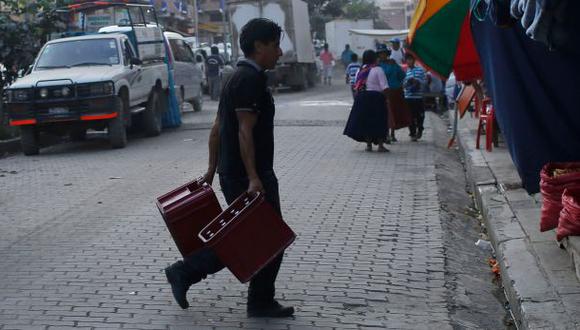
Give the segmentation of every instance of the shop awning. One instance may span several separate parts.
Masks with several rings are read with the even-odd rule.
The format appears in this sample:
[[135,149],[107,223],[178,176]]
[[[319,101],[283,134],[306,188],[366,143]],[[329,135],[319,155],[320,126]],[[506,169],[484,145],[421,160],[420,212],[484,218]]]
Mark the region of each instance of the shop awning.
[[409,31],[408,29],[403,30],[381,29],[350,29],[349,32],[354,34],[367,36],[378,37],[390,37],[392,38],[397,37],[402,38],[406,38]]

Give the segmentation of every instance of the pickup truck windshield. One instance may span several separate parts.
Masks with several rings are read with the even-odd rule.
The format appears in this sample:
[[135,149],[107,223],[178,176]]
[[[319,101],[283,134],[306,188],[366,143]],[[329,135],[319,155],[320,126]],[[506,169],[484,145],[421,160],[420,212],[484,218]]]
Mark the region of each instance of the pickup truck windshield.
[[117,43],[115,39],[88,39],[54,43],[46,46],[39,58],[36,69],[44,69],[70,67],[88,65],[112,65],[120,63],[119,53],[117,47]]

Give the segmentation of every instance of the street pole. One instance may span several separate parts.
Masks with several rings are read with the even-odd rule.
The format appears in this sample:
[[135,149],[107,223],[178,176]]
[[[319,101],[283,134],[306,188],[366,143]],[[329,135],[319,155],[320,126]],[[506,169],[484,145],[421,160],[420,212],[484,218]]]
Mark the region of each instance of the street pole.
[[196,44],[196,48],[199,48],[200,46],[199,35],[199,14],[198,1],[200,0],[193,0],[194,2],[194,9],[195,15],[194,13],[195,25],[195,30]]
[[229,31],[226,17],[226,10],[225,5],[222,11],[222,20],[223,36],[224,52],[226,55],[226,60],[229,61],[231,60],[230,56],[231,56],[228,51],[227,44],[229,40],[229,36],[228,31]]

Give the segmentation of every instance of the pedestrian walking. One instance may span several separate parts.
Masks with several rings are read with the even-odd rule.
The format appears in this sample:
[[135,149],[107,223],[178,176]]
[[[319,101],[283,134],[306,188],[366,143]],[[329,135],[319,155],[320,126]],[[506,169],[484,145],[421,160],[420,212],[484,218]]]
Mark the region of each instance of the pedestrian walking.
[[353,100],[355,97],[355,92],[354,87],[356,80],[356,76],[361,67],[361,65],[358,61],[358,56],[355,52],[351,56],[351,64],[350,62],[346,68],[345,73],[345,75],[346,83],[350,86],[352,95],[353,95]]
[[344,49],[341,55],[341,61],[345,68],[351,63],[351,58],[354,53],[350,48],[350,44],[346,44]]
[[224,90],[225,86],[235,71],[234,67],[232,66],[231,62],[227,61],[224,66],[221,76],[221,90]]
[[319,56],[322,63],[323,75],[323,81],[325,85],[331,85],[332,75],[333,68],[335,60],[333,55],[329,50],[329,45],[325,44],[322,51]]
[[377,53],[372,50],[368,50],[363,53],[363,65],[357,74],[355,86],[356,96],[343,134],[359,142],[364,142],[367,144],[366,151],[372,151],[372,144],[378,145],[377,151],[382,152],[390,151],[384,147],[385,137],[388,130],[388,119],[386,106],[385,95],[389,87],[386,77],[383,71],[377,64]]
[[402,65],[404,64],[405,57],[405,53],[403,49],[401,47],[401,42],[399,38],[395,38],[391,39],[391,57],[397,64]]
[[379,64],[385,73],[389,86],[387,94],[387,104],[389,123],[390,135],[387,140],[387,143],[393,142],[397,142],[395,134],[395,130],[411,126],[411,115],[404,97],[402,86],[406,75],[402,68],[392,59],[390,57],[390,51],[385,45],[381,45],[378,51],[379,57]]
[[210,93],[210,98],[215,101],[219,100],[220,95],[221,91],[220,92],[221,82],[220,83],[221,76],[221,71],[224,65],[224,62],[222,58],[219,54],[219,50],[217,46],[211,46],[211,54],[206,60],[206,67]]
[[426,82],[426,74],[424,69],[415,65],[415,59],[413,55],[409,53],[405,54],[405,59],[407,66],[408,66],[404,83],[404,89],[405,99],[412,115],[412,120],[410,128],[410,134],[412,141],[417,141],[422,137],[425,114],[423,98]]
[[[267,201],[281,214],[277,179],[273,169],[274,145],[274,101],[267,87],[267,79],[264,71],[274,69],[277,61],[282,54],[280,47],[281,27],[270,20],[262,18],[251,19],[241,30],[239,44],[246,58],[239,61],[235,71],[227,83],[221,96],[217,115],[209,137],[209,166],[203,180],[211,185],[217,168],[220,185],[227,202],[231,203],[243,192],[263,192]],[[225,267],[211,249],[204,249],[164,269],[175,299],[182,308],[189,308],[186,295],[188,287],[221,270]],[[283,257],[283,252],[251,279],[247,300],[247,313],[249,317],[288,317],[293,315],[295,308],[282,306],[275,299],[275,282]]]

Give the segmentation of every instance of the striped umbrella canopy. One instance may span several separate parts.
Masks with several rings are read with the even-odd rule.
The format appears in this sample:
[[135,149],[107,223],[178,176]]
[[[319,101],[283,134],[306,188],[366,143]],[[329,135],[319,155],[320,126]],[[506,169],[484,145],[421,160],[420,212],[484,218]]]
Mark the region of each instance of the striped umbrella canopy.
[[448,78],[452,71],[458,81],[464,81],[482,78],[482,72],[479,62],[479,58],[472,37],[470,23],[470,0],[420,0],[412,21],[407,40],[407,50],[416,56],[421,63],[430,71],[444,79]]

